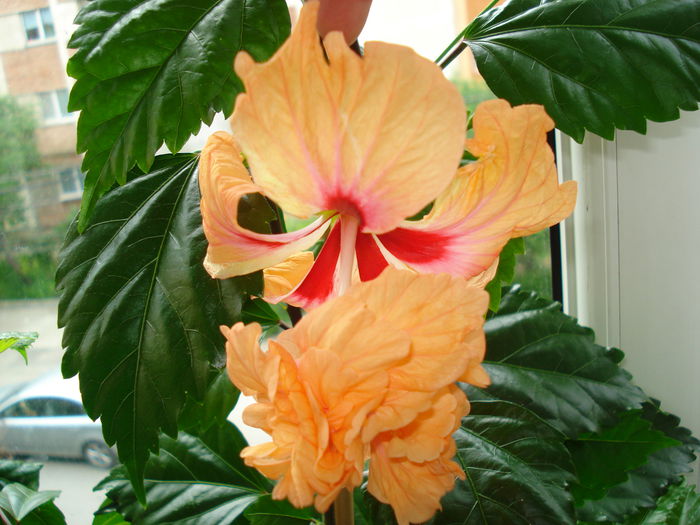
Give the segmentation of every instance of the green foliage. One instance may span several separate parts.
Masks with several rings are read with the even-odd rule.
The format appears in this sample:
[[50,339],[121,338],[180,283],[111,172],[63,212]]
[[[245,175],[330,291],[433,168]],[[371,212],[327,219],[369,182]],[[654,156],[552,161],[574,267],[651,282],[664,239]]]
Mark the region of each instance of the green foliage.
[[[622,355],[594,344],[591,332],[560,311],[559,304],[514,287],[504,293],[499,310],[486,322],[487,352],[485,363],[493,384],[485,389],[463,386],[472,406],[456,434],[457,458],[468,476],[440,501],[443,508],[429,523],[436,525],[567,524],[583,520],[602,523],[607,517],[620,521],[643,506],[651,506],[669,484],[676,483],[695,458],[691,451],[698,443],[687,430],[679,427],[677,417],[662,412],[630,381],[629,375],[617,365]],[[360,525],[394,524],[389,508],[365,494],[355,494]]]
[[0,353],[4,352],[5,350],[12,349],[18,352],[22,356],[26,363],[28,363],[27,351],[31,345],[35,342],[38,337],[37,332],[0,332]]
[[494,95],[482,79],[469,80],[461,79],[451,80],[457,87],[469,112],[473,113],[477,105],[483,101],[495,98]]
[[[599,523],[617,522],[622,521],[631,514],[642,508],[653,509],[659,496],[663,495],[669,485],[680,483],[682,479],[681,473],[690,472],[690,465],[695,459],[694,451],[700,449],[700,442],[692,436],[689,430],[680,426],[678,417],[660,410],[658,401],[651,400],[642,406],[641,417],[651,423],[651,428],[678,443],[678,445],[662,448],[648,455],[643,465],[626,472],[626,479],[608,489],[603,499],[578,501],[577,516],[582,520]],[[609,483],[606,479],[601,479],[597,482]]]
[[461,427],[454,436],[457,443],[457,457],[467,476],[465,481],[458,481],[454,490],[448,493],[441,502],[443,508],[430,523],[436,525],[459,523],[466,525],[488,523],[559,525],[574,524],[573,500],[566,487],[574,478],[572,464],[558,431],[546,424],[535,414],[523,406],[476,393],[468,389],[471,407],[470,414],[463,419]]
[[524,244],[524,255],[517,258],[513,280],[502,284],[509,284],[513,281],[519,283],[525,289],[537,292],[539,295],[548,298],[552,298],[552,266],[549,228],[523,238]]
[[499,257],[497,270],[493,279],[486,285],[485,290],[490,294],[489,309],[494,312],[498,309],[501,299],[501,294],[502,286],[509,284],[513,281],[515,273],[517,258],[517,254],[523,254],[525,250],[523,238],[515,238],[510,240],[503,248]]
[[617,422],[617,414],[631,408],[638,408],[647,398],[640,389],[632,384],[628,373],[618,366],[623,354],[618,350],[607,349],[595,344],[593,330],[577,325],[576,320],[560,312],[560,305],[514,287],[504,298],[497,314],[486,322],[485,329],[487,336],[487,352],[485,366],[493,382],[488,392],[497,398],[511,401],[529,409],[565,435],[573,438],[584,432],[597,432]]
[[700,521],[700,496],[696,491],[694,486],[690,486],[683,484],[679,484],[671,487],[666,495],[659,500],[657,507],[652,510],[643,512],[627,521],[624,525],[697,525]]
[[[239,455],[240,451],[247,443],[232,423],[214,426],[197,436],[183,432],[178,435],[178,440],[162,435],[160,441],[160,454],[151,456],[145,470],[146,479],[145,484],[148,506],[141,506],[123,468],[116,468],[97,488],[106,489],[109,497],[128,522],[143,525],[160,525],[164,523],[176,523],[180,525],[214,524],[219,525],[242,523],[243,513],[255,525],[271,525],[275,523],[298,523],[298,517],[316,518],[317,514],[311,510],[296,510],[287,501],[279,502],[269,499],[270,483],[255,470],[245,466]],[[277,517],[294,517],[293,521],[273,521]]]
[[608,139],[613,138],[615,128],[646,132],[646,120],[665,121],[678,119],[679,109],[696,110],[700,96],[700,9],[695,1],[616,0],[512,0],[502,6],[487,10],[474,20],[464,32],[464,37],[475,57],[479,71],[492,91],[512,104],[535,103],[543,104],[558,128],[580,142],[586,129]]
[[[39,165],[39,154],[36,146],[35,133],[36,123],[34,113],[31,108],[19,104],[12,96],[0,96],[0,229],[12,225],[16,220],[15,216],[22,213],[23,200],[18,198],[21,187],[21,178],[23,174]],[[4,244],[0,237],[0,247]]]
[[15,460],[0,459],[0,488],[12,483],[19,483],[34,491],[38,490],[39,484],[39,473],[42,467],[41,464]]
[[628,472],[644,465],[651,454],[659,450],[680,445],[679,442],[667,436],[662,432],[653,428],[651,422],[643,418],[638,411],[630,411],[621,416],[617,424],[598,433],[585,433],[566,443],[575,463],[578,479],[571,489],[578,503],[588,499],[595,500],[602,498],[609,488],[626,480]]
[[19,483],[12,483],[4,486],[0,492],[0,512],[5,518],[9,517],[15,523],[25,525],[66,525],[62,514],[52,502],[59,495],[61,491],[45,491],[37,492]]
[[45,298],[55,297],[54,275],[57,265],[57,255],[50,251],[39,251],[39,252],[15,254],[6,252],[0,259],[0,298],[7,299]]
[[242,278],[221,281],[210,278],[202,266],[206,246],[199,209],[199,191],[196,174],[197,158],[189,155],[159,156],[148,176],[136,176],[125,185],[109,193],[96,208],[92,225],[80,236],[74,223],[67,237],[57,275],[57,288],[60,292],[59,325],[64,327],[63,344],[66,349],[62,367],[66,377],[79,373],[85,410],[93,418],[101,417],[106,442],[117,444],[120,460],[125,464],[139,496],[143,497],[142,474],[149,450],[157,450],[160,429],[172,436],[176,435],[178,416],[188,394],[196,400],[202,400],[224,361],[224,340],[218,326],[239,321],[243,298],[260,290],[260,276],[256,274]]
[[243,87],[231,68],[237,51],[246,50],[257,60],[267,59],[288,36],[290,23],[286,3],[282,0],[93,0],[82,9],[76,20],[79,26],[68,45],[78,50],[68,63],[68,73],[77,80],[70,94],[69,110],[81,111],[78,127],[78,150],[85,153],[82,169],[86,176],[79,228],[83,230],[98,198],[116,182],[124,185],[127,172],[136,164],[145,172],[149,170],[157,150],[164,142],[172,152],[178,151],[189,137],[199,130],[202,122],[211,123],[216,112],[222,111],[228,116],[232,111],[235,97]]
[[[4,192],[13,183],[11,175],[23,172],[39,166],[40,162],[35,139],[36,120],[32,109],[18,103],[13,97],[5,95],[0,97],[0,197],[0,203],[6,204],[10,199]],[[8,198],[7,202],[1,199]]]

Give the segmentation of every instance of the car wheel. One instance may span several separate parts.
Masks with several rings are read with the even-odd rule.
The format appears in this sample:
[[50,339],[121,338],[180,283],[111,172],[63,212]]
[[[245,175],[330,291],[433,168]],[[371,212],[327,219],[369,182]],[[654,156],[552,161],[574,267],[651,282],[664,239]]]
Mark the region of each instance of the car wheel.
[[96,467],[103,468],[111,468],[116,462],[116,458],[114,452],[104,443],[96,441],[90,441],[83,445],[83,457],[86,462]]

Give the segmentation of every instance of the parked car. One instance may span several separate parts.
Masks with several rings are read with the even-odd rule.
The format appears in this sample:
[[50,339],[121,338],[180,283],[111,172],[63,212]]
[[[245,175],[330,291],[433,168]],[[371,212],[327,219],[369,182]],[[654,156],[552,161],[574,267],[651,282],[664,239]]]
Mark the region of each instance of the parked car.
[[97,467],[108,468],[116,464],[116,456],[113,450],[103,441],[101,423],[92,421],[86,414],[82,406],[77,378],[63,379],[59,374],[54,373],[27,384],[0,402],[0,452],[14,456],[22,455],[70,458],[82,458],[87,462]]

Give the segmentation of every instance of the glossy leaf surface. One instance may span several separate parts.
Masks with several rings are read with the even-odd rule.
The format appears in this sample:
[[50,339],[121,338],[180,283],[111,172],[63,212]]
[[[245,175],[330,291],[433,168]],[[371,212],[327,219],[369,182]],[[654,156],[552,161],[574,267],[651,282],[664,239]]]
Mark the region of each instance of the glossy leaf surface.
[[486,322],[487,348],[485,366],[492,380],[489,393],[497,398],[509,401],[527,408],[569,437],[575,437],[584,432],[597,432],[607,425],[616,424],[616,415],[628,409],[639,407],[647,398],[640,389],[631,383],[629,374],[617,365],[623,354],[618,350],[608,349],[595,344],[593,331],[577,324],[575,319],[563,314],[558,303],[543,300],[534,294],[522,291],[515,287],[504,296],[499,312]]
[[688,429],[680,426],[678,417],[660,410],[657,401],[645,403],[640,416],[651,423],[653,429],[660,432],[679,443],[675,446],[663,448],[651,454],[643,465],[627,473],[627,478],[622,482],[611,487],[602,499],[579,502],[577,508],[578,519],[590,522],[620,522],[641,508],[652,509],[656,504],[657,498],[663,494],[669,485],[676,484],[682,480],[682,474],[690,471],[692,463],[695,459],[694,451],[698,450],[700,442],[692,436]]
[[[60,493],[60,491],[43,491],[37,492],[19,483],[12,483],[4,486],[0,493],[0,509],[5,514],[15,519],[18,523],[29,524],[42,523],[42,516],[51,520],[44,522],[48,525],[61,525],[65,524],[65,520],[60,512],[56,513],[57,509],[52,502]],[[41,510],[43,506],[47,509]]]
[[41,464],[18,460],[0,459],[0,488],[12,483],[19,483],[33,490],[38,490],[39,482],[39,473],[42,468]]
[[511,283],[514,278],[517,260],[517,255],[525,253],[524,238],[515,238],[510,240],[503,248],[499,256],[497,271],[493,279],[486,285],[485,290],[489,293],[490,299],[489,304],[489,308],[492,312],[497,310],[501,301],[502,287]]
[[468,27],[464,37],[475,56],[478,68],[492,91],[513,104],[534,103],[542,104],[561,130],[580,142],[587,130],[609,139],[613,138],[615,128],[646,132],[646,120],[665,121],[678,119],[679,109],[696,110],[700,99],[700,5],[693,1],[620,0],[512,0],[502,6],[487,10]]
[[161,436],[159,456],[151,456],[146,467],[146,478],[145,483],[148,505],[145,509],[140,505],[123,469],[117,468],[104,480],[100,483],[99,488],[105,489],[118,510],[129,522],[141,525],[160,525],[164,523],[177,523],[181,525],[220,525],[246,523],[243,513],[248,512],[271,519],[275,516],[303,516],[305,511],[296,510],[285,502],[275,502],[269,499],[270,483],[255,470],[245,466],[238,453],[247,443],[231,423],[221,426],[214,426],[197,436],[181,432],[177,440],[166,436]]
[[26,364],[28,362],[27,350],[35,342],[38,337],[37,332],[2,332],[0,335],[0,353],[10,349],[17,351],[23,358]]
[[59,305],[59,325],[65,326],[63,372],[66,377],[79,373],[84,405],[91,418],[101,417],[106,442],[117,444],[120,459],[138,488],[149,450],[157,450],[159,431],[176,435],[178,415],[188,394],[198,400],[202,399],[224,361],[224,343],[218,326],[238,321],[243,298],[258,291],[261,285],[259,275],[223,281],[211,279],[202,266],[206,245],[201,225],[195,156],[160,156],[149,175],[137,177],[107,195],[95,209],[94,223],[80,236],[74,224],[66,240],[57,274],[57,287],[61,295]]
[[625,525],[694,525],[700,522],[700,496],[697,492],[694,486],[689,486],[682,484],[671,487],[666,495],[665,495],[658,501],[658,505],[655,509],[644,512],[626,522]]
[[454,436],[458,446],[457,457],[467,476],[466,481],[458,481],[454,490],[446,495],[441,502],[444,509],[430,522],[435,525],[509,524],[526,525],[533,523],[544,525],[575,524],[571,494],[567,490],[567,484],[574,479],[570,458],[562,442],[562,435],[526,408],[510,402],[493,399],[477,394],[477,389],[467,389],[471,405],[470,414],[463,419],[461,427]]
[[78,50],[68,62],[68,73],[77,80],[71,92],[69,109],[81,112],[78,124],[78,152],[85,152],[82,169],[86,176],[79,228],[84,228],[98,198],[116,182],[124,184],[127,171],[137,164],[144,171],[148,171],[157,150],[165,142],[171,151],[178,151],[190,136],[199,130],[202,122],[210,123],[215,113],[221,111],[227,116],[232,112],[234,100],[243,87],[231,68],[238,50],[246,50],[257,60],[266,60],[289,34],[289,18],[286,2],[278,0],[93,0],[82,9],[76,20],[79,26],[68,45]]
[[628,472],[644,465],[651,454],[659,450],[680,445],[681,443],[667,436],[662,432],[653,428],[651,422],[641,417],[638,411],[631,411],[622,415],[617,424],[598,433],[584,433],[566,444],[575,463],[578,480],[571,488],[578,503],[588,499],[596,500],[602,498],[610,487],[626,481]]

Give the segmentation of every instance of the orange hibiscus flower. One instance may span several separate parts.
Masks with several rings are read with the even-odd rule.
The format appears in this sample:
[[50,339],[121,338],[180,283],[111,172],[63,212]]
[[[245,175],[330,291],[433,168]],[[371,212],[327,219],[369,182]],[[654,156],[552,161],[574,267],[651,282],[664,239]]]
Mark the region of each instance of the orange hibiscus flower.
[[287,498],[298,507],[314,504],[323,513],[342,489],[360,485],[365,461],[369,459],[369,492],[394,508],[399,524],[426,521],[439,507],[440,498],[453,487],[456,477],[465,475],[452,459],[456,448],[451,436],[468,410],[466,396],[453,384],[457,379],[481,386],[488,385],[488,377],[481,366],[484,354],[483,318],[489,299],[485,292],[449,275],[422,275],[390,268],[372,282],[355,284],[346,295],[330,300],[304,317],[295,327],[282,333],[264,352],[258,345],[261,326],[237,324],[222,330],[227,339],[228,374],[243,394],[254,396],[257,402],[244,410],[244,421],[271,434],[272,442],[245,448],[241,454],[246,463],[278,482],[272,494],[275,499]]
[[[208,141],[200,160],[201,209],[208,248],[205,266],[213,277],[224,278],[273,267],[327,236],[317,259],[300,267],[292,262],[267,272],[275,277],[275,285],[265,293],[271,302],[281,300],[309,308],[341,292],[355,268],[363,282],[375,278],[389,265],[421,272],[444,272],[488,283],[502,247],[510,238],[531,234],[564,219],[574,207],[576,183],[558,184],[552,154],[545,137],[554,125],[540,106],[511,107],[503,99],[482,103],[474,115],[474,136],[465,146],[478,160],[459,169],[464,148],[465,110],[461,97],[436,65],[405,47],[379,42],[367,42],[363,58],[351,51],[339,32],[329,32],[321,46],[316,29],[318,2],[307,2],[290,38],[267,63],[257,64],[243,51],[235,59],[235,70],[245,84],[246,93],[238,96],[232,122],[233,136],[218,132]],[[302,230],[275,235],[260,234],[243,228],[237,221],[238,202],[246,193],[261,192],[292,216],[317,218]],[[420,221],[406,220],[434,201],[432,211]],[[239,144],[251,170],[243,166]]]

